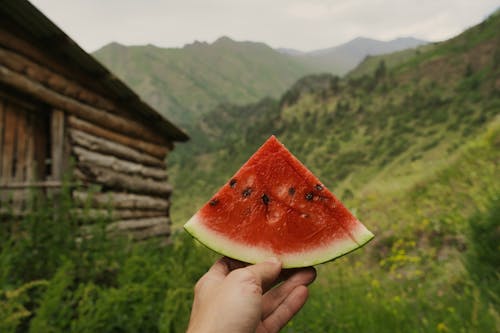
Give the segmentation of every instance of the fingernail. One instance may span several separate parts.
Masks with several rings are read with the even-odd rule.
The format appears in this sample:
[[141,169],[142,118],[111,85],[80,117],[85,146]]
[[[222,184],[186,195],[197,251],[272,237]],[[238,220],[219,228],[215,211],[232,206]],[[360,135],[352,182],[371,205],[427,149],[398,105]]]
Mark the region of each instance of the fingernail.
[[270,257],[265,260],[265,261],[269,263],[277,264],[281,264],[281,261],[276,257]]

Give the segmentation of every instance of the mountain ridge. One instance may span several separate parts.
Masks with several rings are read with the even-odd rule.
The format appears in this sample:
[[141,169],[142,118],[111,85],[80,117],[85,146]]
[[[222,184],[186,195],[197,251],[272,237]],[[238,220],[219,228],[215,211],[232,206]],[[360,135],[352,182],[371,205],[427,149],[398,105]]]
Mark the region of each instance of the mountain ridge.
[[[353,46],[364,49],[360,52],[364,58],[367,52],[376,48],[380,52],[393,44],[364,38],[359,38],[335,48],[314,51],[313,55],[301,53],[296,56],[284,54],[264,43],[251,41],[237,41],[227,36],[222,36],[211,43],[196,41],[185,45],[181,48],[161,47],[150,44],[126,46],[115,42],[109,43],[93,53],[96,58],[127,83],[147,102],[164,115],[182,127],[189,127],[201,115],[221,103],[235,103],[242,104],[256,102],[265,96],[278,97],[296,80],[305,75],[317,72],[336,72],[331,61],[338,62],[331,55],[332,50],[344,50],[346,61],[353,67],[357,61],[350,50]],[[361,47],[368,42],[378,46]],[[396,40],[399,45],[404,38]]]
[[[470,31],[418,53],[414,53],[396,66],[388,68],[381,63],[374,71],[360,77],[343,79],[330,74],[307,76],[297,81],[278,99],[265,99],[251,105],[220,105],[200,118],[199,126],[189,149],[178,149],[172,157],[173,180],[178,189],[177,206],[173,209],[174,219],[183,221],[190,214],[186,212],[200,198],[208,199],[207,195],[221,185],[270,134],[278,135],[288,148],[327,184],[334,184],[340,195],[348,197],[353,190],[366,197],[376,193],[407,188],[440,166],[445,165],[460,146],[470,140],[500,113],[500,88],[498,79],[500,67],[499,19],[494,18]],[[189,203],[178,193],[188,193]],[[183,163],[192,159],[193,165]]]

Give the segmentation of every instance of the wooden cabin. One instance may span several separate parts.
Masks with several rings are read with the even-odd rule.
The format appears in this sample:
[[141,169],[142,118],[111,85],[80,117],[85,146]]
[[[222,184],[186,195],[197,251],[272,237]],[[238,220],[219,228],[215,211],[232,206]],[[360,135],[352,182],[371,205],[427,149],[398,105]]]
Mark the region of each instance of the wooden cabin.
[[[69,184],[75,202],[81,206],[91,204],[90,214],[98,214],[112,207],[111,229],[124,230],[136,239],[164,236],[170,233],[169,198],[173,188],[167,183],[166,155],[173,149],[175,142],[186,141],[188,136],[144,102],[128,87],[79,46],[29,2],[22,0],[5,0],[0,7],[0,211],[16,214],[26,213],[25,193],[31,188],[37,188],[50,192],[62,187],[64,177],[70,173],[73,184]],[[89,189],[95,189],[90,197]],[[75,217],[80,211],[76,208]]]

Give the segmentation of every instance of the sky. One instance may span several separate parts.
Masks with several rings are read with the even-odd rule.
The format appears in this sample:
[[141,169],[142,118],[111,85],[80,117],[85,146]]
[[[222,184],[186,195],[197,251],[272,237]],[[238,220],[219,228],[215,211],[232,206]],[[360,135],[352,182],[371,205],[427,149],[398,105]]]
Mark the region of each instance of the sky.
[[223,35],[239,41],[246,40],[263,42],[275,48],[282,47],[308,51],[331,47],[361,36],[382,40],[411,36],[430,41],[439,41],[453,37],[467,28],[480,22],[500,6],[500,0],[286,0],[59,0],[32,0],[30,1],[89,53],[111,42],[118,42],[125,45],[139,45],[152,44],[162,47],[179,47],[197,41],[212,42]]

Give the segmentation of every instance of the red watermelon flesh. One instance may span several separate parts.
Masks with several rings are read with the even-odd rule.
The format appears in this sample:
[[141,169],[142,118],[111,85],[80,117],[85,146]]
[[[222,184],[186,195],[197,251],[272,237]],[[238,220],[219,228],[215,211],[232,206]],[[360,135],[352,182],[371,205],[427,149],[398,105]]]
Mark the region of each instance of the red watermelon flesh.
[[262,261],[271,256],[279,257],[283,263],[283,267],[304,267],[328,261],[354,250],[373,238],[373,234],[353,216],[345,206],[296,158],[272,135],[260,148],[212,198],[184,226],[189,233],[208,247],[222,254],[245,262],[254,263]]

